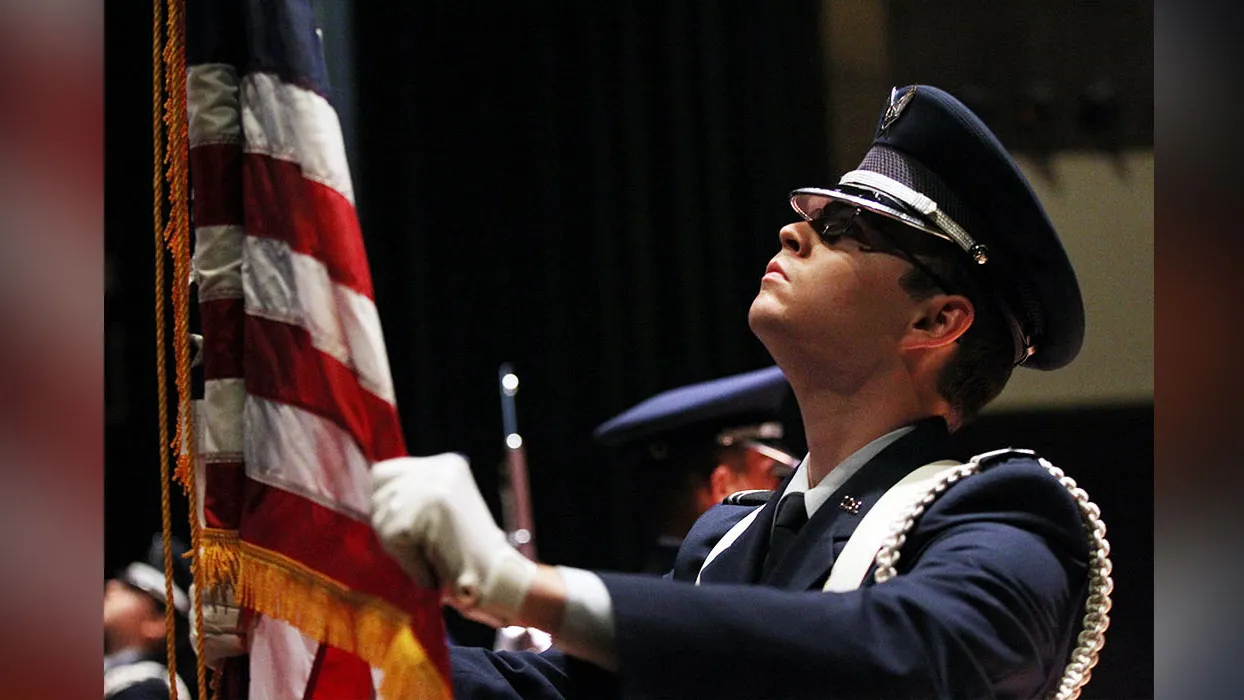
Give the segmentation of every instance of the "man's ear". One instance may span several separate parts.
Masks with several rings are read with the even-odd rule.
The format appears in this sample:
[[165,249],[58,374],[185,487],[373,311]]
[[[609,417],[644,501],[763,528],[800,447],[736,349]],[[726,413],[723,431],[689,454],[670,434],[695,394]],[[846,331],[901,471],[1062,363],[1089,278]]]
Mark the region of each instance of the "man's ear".
[[722,499],[734,492],[735,488],[734,474],[730,467],[724,464],[718,464],[714,469],[710,475],[709,484],[714,503],[720,503]]
[[920,348],[933,349],[948,346],[956,342],[974,322],[975,310],[971,301],[962,295],[937,294],[925,300],[916,306],[903,344],[904,348],[915,349]]

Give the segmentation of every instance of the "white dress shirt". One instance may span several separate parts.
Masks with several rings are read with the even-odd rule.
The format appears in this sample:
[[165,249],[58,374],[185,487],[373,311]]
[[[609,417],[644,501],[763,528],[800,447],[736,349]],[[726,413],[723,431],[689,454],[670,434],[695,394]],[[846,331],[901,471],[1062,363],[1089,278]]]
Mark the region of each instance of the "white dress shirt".
[[853,453],[825,476],[816,486],[808,489],[808,471],[811,455],[805,456],[781,496],[796,492],[805,492],[805,507],[809,518],[851,477],[857,473],[861,467],[891,444],[915,428],[910,425],[897,429],[877,438]]

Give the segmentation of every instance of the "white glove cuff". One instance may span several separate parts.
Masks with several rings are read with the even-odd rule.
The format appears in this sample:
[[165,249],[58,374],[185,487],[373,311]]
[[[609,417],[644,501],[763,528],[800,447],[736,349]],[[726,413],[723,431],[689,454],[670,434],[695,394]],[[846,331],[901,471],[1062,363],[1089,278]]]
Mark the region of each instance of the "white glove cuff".
[[481,591],[478,608],[479,612],[499,622],[501,626],[509,625],[520,610],[535,579],[538,567],[536,563],[523,556],[515,550],[508,548],[499,551],[499,555],[490,569],[489,575]]

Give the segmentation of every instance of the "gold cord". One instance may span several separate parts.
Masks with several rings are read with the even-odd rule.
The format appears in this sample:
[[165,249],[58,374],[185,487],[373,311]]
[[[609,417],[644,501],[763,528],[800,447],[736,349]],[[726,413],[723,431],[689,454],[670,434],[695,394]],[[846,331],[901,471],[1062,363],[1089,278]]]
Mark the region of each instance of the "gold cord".
[[[184,8],[183,0],[169,0],[166,14],[162,0],[153,0],[153,184],[156,243],[156,300],[158,396],[161,455],[161,495],[167,599],[172,601],[172,575],[170,482],[177,479],[190,501],[191,567],[197,580],[200,537],[195,491],[193,409],[190,369],[190,225],[188,207],[188,128],[187,123]],[[166,315],[164,267],[166,253],[172,257],[171,299],[173,322],[173,350],[177,395],[177,424],[171,443],[168,436]],[[206,700],[206,670],[203,661],[202,611],[200,586],[193,587],[197,644],[197,687],[199,697]],[[168,652],[171,699],[176,700],[176,648],[173,609],[168,607]],[[171,475],[169,450],[175,450],[177,464]],[[164,217],[164,196],[167,181],[168,219]]]
[[[178,463],[175,476],[182,485],[189,500],[189,518],[191,535],[190,562],[194,578],[198,580],[199,560],[197,555],[201,548],[201,534],[197,511],[194,461],[196,450],[190,364],[190,330],[189,326],[191,269],[189,198],[189,148],[186,81],[184,0],[169,0],[167,18],[167,41],[165,48],[166,115],[168,134],[168,147],[165,157],[168,167],[170,218],[166,240],[173,258],[174,279],[172,284],[176,373],[179,406],[177,431]],[[203,660],[202,599],[201,586],[195,585],[193,594],[194,620],[197,644],[196,680],[198,697],[207,699],[206,667]]]
[[168,666],[170,700],[177,700],[175,607],[171,604],[174,599],[172,574],[170,482],[167,426],[166,341],[164,329],[164,251],[163,180],[162,163],[164,159],[161,123],[162,27],[162,6],[160,0],[153,0],[153,207],[155,290],[155,318],[157,381],[157,402],[160,455],[162,531],[163,537],[163,563],[165,574],[165,589],[166,651]]

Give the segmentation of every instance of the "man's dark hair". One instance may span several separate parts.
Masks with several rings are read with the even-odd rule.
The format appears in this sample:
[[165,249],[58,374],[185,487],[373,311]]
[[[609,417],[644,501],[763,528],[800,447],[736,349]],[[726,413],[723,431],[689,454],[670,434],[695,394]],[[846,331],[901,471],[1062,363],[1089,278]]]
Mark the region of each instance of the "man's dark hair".
[[[976,316],[971,326],[958,340],[958,350],[938,377],[938,392],[951,404],[960,425],[966,424],[975,418],[984,407],[1001,393],[1013,371],[1014,347],[1007,321],[993,296],[987,293],[978,278],[969,272],[966,257],[959,251],[942,245],[936,254],[912,251],[920,261],[952,289],[944,289],[919,267],[912,267],[900,280],[901,287],[916,300],[926,299],[938,293],[960,294],[968,298],[974,306]],[[937,243],[943,243],[932,236],[928,237]]]

